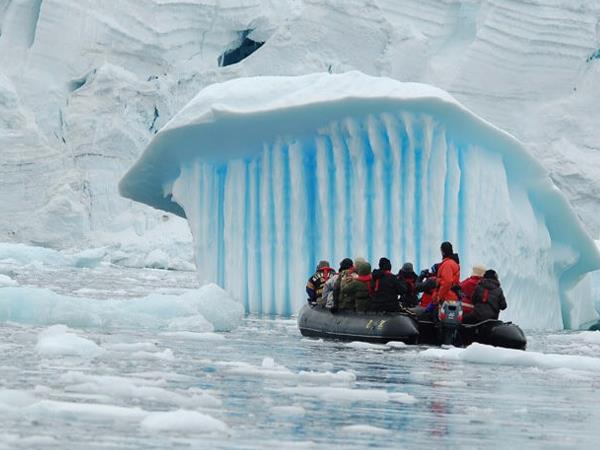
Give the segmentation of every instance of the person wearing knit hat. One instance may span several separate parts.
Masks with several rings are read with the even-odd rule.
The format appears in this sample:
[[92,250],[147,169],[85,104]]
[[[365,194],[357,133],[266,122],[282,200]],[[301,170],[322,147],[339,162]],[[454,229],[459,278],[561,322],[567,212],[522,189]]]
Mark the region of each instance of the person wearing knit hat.
[[472,275],[482,277],[486,271],[487,270],[485,266],[478,264],[477,264],[472,267]]
[[408,307],[415,307],[418,303],[418,299],[416,286],[418,278],[418,275],[414,271],[413,265],[410,261],[403,264],[403,265],[397,276],[400,281],[405,285],[405,289],[404,293],[401,297],[401,302],[403,306]]
[[474,291],[472,297],[472,302],[474,306],[473,313],[465,314],[463,318],[463,323],[478,323],[490,319],[497,320],[500,311],[506,309],[507,305],[497,274],[494,270],[487,269]]
[[308,299],[307,300],[310,305],[320,304],[324,304],[322,294],[323,289],[325,284],[328,280],[335,272],[329,265],[329,261],[322,260],[318,263],[316,271],[309,279],[306,286],[306,291],[308,295]]
[[463,312],[466,314],[473,312],[472,296],[477,285],[478,285],[486,270],[484,266],[480,264],[477,264],[472,267],[472,275],[460,283],[461,290],[463,294],[462,303]]
[[384,271],[391,271],[392,265],[391,266],[391,261],[387,258],[383,257],[381,258],[380,259],[378,264],[379,266],[379,270]]
[[373,293],[372,304],[369,309],[380,312],[396,312],[401,310],[400,306],[399,297],[405,294],[407,289],[406,284],[391,272],[392,268],[390,260],[384,257],[379,260],[379,269],[374,270],[372,274],[372,289]]
[[340,296],[340,308],[347,310],[353,310],[359,312],[366,312],[369,308],[371,300],[371,265],[367,262],[360,262],[356,263],[356,258],[355,260],[356,276],[352,278],[346,283],[342,285]]
[[354,262],[349,258],[344,258],[339,265],[339,271],[327,280],[323,288],[322,297],[325,307],[333,312],[337,311],[337,301],[339,296],[340,284],[338,281],[341,277],[353,268]]

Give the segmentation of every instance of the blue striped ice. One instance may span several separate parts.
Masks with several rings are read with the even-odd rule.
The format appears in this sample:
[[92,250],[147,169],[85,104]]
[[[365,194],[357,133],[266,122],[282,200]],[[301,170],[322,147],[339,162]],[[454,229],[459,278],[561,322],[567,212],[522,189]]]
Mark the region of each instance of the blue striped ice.
[[296,77],[261,77],[237,79],[205,88],[160,131],[120,183],[121,195],[187,218],[193,235],[197,269],[201,282],[216,282],[244,304],[248,312],[289,315],[295,312],[305,301],[304,285],[319,259],[327,259],[336,267],[341,258],[363,256],[374,265],[382,255],[390,258],[396,271],[403,262],[412,262],[416,269],[427,268],[440,259],[439,244],[449,239],[460,255],[464,278],[474,263],[497,269],[510,306],[500,318],[516,321],[526,328],[571,328],[597,317],[591,298],[575,293],[577,284],[589,272],[600,268],[600,254],[567,202],[540,165],[516,139],[473,114],[444,91],[430,86],[351,72],[338,75],[314,74]]

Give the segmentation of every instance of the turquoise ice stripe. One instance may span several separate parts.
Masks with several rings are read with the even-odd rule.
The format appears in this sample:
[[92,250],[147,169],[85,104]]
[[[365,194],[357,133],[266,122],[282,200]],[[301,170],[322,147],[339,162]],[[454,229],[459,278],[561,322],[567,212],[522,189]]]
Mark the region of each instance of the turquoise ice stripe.
[[[268,180],[269,192],[267,213],[269,222],[269,238],[273,242],[276,237],[275,211],[274,188],[274,161],[273,154],[275,150],[273,146],[269,146],[267,150],[267,157],[269,161],[268,165],[269,169]],[[269,280],[270,284],[270,306],[269,310],[271,313],[278,312],[277,301],[277,294],[275,291],[275,278],[278,274],[275,269],[276,259],[276,245],[270,245],[270,253],[271,267]]]
[[[349,257],[353,257],[352,252],[352,179],[351,181],[352,167],[350,152],[345,137],[346,134],[345,127],[338,123],[335,125],[336,131],[340,136],[341,142],[341,148],[336,150],[342,155],[343,161],[344,195],[343,199],[345,206],[345,215],[342,219],[344,224],[343,231],[343,236],[338,237],[343,239],[344,244],[344,254]],[[334,203],[334,208],[338,205]]]
[[284,314],[288,315],[293,313],[292,304],[290,296],[290,272],[295,269],[290,253],[291,235],[291,215],[290,204],[291,190],[290,151],[289,146],[285,145],[282,149],[283,179],[283,193],[284,221],[284,249],[283,247],[285,264],[284,275]]
[[[413,127],[412,133],[414,141],[413,145],[415,154],[414,197],[415,210],[414,219],[414,231],[415,249],[414,266],[417,271],[421,266],[421,235],[423,230],[424,230],[422,222],[422,209],[423,205],[422,198],[422,176],[424,176],[422,168],[423,160],[423,142],[422,128],[421,126]],[[422,123],[423,119],[419,118],[419,122]]]
[[465,151],[468,151],[461,145],[458,149],[458,155],[459,175],[460,179],[459,184],[458,209],[458,234],[457,251],[459,251],[461,259],[466,262],[468,258],[468,247],[466,243],[466,223],[465,219],[467,191],[468,189],[468,181],[465,175]]
[[263,314],[263,295],[262,282],[260,270],[263,264],[262,255],[262,241],[261,200],[261,191],[260,186],[262,163],[262,156],[256,160],[255,193],[255,259],[252,264],[256,264],[255,268],[256,292],[254,293],[257,304],[257,314]]
[[[367,242],[367,253],[366,258],[372,265],[374,256],[373,251],[373,241],[374,237],[372,220],[374,218],[373,203],[376,193],[373,186],[373,174],[375,158],[368,135],[366,128],[366,121],[356,123],[357,127],[361,132],[361,144],[365,167],[365,179],[366,187],[365,191],[366,197],[364,200],[365,204],[365,230],[366,234],[365,238]],[[382,236],[378,236],[377,239],[385,238]]]
[[243,261],[244,273],[240,274],[244,279],[243,288],[244,292],[244,296],[243,300],[246,312],[250,312],[249,295],[249,282],[248,284],[249,276],[249,261],[248,254],[249,250],[248,246],[249,242],[248,235],[249,237],[250,221],[250,211],[249,207],[250,203],[250,160],[246,160],[244,166],[245,173],[244,188],[244,229],[242,232],[244,240],[243,251]]
[[217,238],[218,252],[218,272],[217,277],[219,285],[223,286],[225,279],[225,245],[224,230],[225,226],[224,221],[224,212],[225,184],[227,173],[227,165],[224,164],[218,167],[217,172],[218,205],[216,211],[218,218]]
[[303,169],[306,191],[307,212],[306,216],[308,249],[308,259],[311,263],[308,269],[307,279],[311,275],[313,269],[317,263],[317,249],[322,248],[320,236],[318,232],[317,215],[318,196],[317,195],[318,180],[316,174],[316,160],[315,155],[316,151],[313,144],[308,145],[304,141]]
[[409,211],[407,211],[406,203],[407,181],[408,175],[407,165],[408,139],[405,128],[405,123],[400,116],[398,125],[398,129],[400,133],[399,141],[401,144],[401,158],[400,162],[402,192],[399,195],[401,203],[401,214],[403,225],[401,233],[401,260],[399,264],[402,264],[407,261],[407,238],[406,223],[410,218]]
[[[337,192],[335,180],[336,170],[334,163],[334,155],[332,142],[329,136],[324,136],[324,142],[326,143],[327,165],[327,194],[326,196],[327,202],[324,206],[325,210],[325,214],[329,214],[330,216],[328,233],[327,254],[329,258],[335,258],[335,243],[336,242],[335,229],[336,220],[335,213],[335,206],[334,199],[337,199]],[[333,266],[334,261],[330,261]]]
[[393,249],[392,248],[393,223],[392,210],[392,198],[396,193],[392,192],[392,180],[399,175],[393,173],[392,157],[392,150],[389,136],[379,118],[377,121],[377,133],[378,131],[380,141],[383,147],[384,161],[383,171],[385,180],[388,180],[388,186],[383,190],[382,194],[384,198],[384,207],[388,213],[385,217],[385,223],[386,235],[385,237],[386,253],[385,257],[392,258]]
[[448,216],[447,211],[449,210],[450,202],[450,197],[449,193],[450,189],[450,185],[449,154],[451,150],[452,146],[450,143],[447,147],[445,155],[445,166],[444,189],[444,204],[443,208],[444,212],[443,219],[443,232],[442,241],[450,239],[450,233]]

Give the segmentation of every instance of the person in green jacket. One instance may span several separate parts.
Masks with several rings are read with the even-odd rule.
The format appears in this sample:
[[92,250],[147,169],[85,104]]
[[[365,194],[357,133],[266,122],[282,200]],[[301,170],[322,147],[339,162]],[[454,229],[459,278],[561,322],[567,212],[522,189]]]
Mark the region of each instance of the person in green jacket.
[[365,312],[369,309],[371,298],[371,267],[369,263],[365,262],[361,262],[356,265],[356,276],[351,279],[346,283],[342,283],[340,299],[340,310],[348,311]]

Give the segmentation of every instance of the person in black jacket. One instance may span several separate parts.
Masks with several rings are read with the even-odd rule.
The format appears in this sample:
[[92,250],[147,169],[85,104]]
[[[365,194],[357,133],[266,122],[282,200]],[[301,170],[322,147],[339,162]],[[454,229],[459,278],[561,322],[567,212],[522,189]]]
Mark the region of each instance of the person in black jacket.
[[402,267],[397,276],[398,279],[402,281],[405,285],[406,289],[405,293],[401,297],[401,302],[403,306],[408,307],[414,307],[418,305],[417,286],[418,276],[414,271],[412,263],[406,262]]
[[486,271],[473,292],[472,301],[474,308],[473,312],[464,316],[463,323],[478,323],[490,319],[498,319],[499,312],[507,307],[506,301],[496,272],[490,269]]
[[379,269],[374,270],[372,274],[372,288],[373,296],[370,309],[375,311],[386,312],[396,312],[400,310],[399,296],[404,295],[407,291],[406,283],[398,278],[391,272],[392,268],[391,261],[387,258],[380,258],[379,263]]

